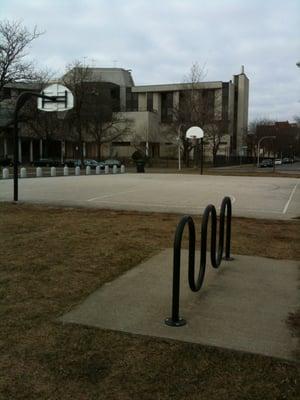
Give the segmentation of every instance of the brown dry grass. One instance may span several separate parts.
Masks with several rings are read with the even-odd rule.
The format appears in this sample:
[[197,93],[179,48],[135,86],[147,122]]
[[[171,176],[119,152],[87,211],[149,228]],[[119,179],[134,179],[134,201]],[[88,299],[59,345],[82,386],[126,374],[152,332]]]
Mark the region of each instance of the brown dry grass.
[[[169,399],[299,399],[299,366],[270,358],[228,351],[191,344],[72,325],[66,325],[56,322],[56,318],[84,299],[89,293],[163,248],[172,246],[174,230],[179,219],[177,215],[137,213],[5,204],[0,205],[0,300],[1,317],[0,336],[0,399],[9,399]],[[240,218],[233,221],[233,253],[300,260],[300,221],[286,222]]]

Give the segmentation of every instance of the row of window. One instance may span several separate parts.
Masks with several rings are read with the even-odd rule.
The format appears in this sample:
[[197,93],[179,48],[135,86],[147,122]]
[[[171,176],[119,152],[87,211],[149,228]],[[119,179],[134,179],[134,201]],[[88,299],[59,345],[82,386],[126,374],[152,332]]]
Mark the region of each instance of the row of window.
[[[209,116],[213,118],[214,113],[215,91],[213,90],[202,90],[192,94],[192,91],[181,91],[179,97],[179,109],[188,108],[189,100],[191,96],[196,94],[199,105]],[[174,92],[161,92],[161,118],[162,122],[172,122],[174,115],[177,111],[174,107]],[[130,88],[126,88],[126,111],[139,111],[138,103],[138,99],[139,93],[132,92]],[[153,92],[147,92],[146,111],[153,111]]]

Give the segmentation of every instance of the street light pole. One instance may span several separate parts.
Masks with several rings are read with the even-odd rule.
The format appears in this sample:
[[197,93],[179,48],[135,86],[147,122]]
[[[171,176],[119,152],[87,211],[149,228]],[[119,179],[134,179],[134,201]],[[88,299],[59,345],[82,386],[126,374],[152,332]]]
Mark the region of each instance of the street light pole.
[[22,92],[18,97],[16,101],[13,117],[14,133],[14,175],[14,193],[13,197],[15,202],[19,201],[18,200],[18,138],[19,140],[18,133],[18,115],[20,110],[28,100],[32,97],[37,97],[45,99],[51,101],[55,102],[58,96],[48,96],[40,94],[33,92]]
[[258,142],[257,149],[257,167],[259,167],[259,159],[260,153],[259,155],[260,151],[260,143],[265,139],[274,139],[277,137],[275,136],[266,136],[262,137]]

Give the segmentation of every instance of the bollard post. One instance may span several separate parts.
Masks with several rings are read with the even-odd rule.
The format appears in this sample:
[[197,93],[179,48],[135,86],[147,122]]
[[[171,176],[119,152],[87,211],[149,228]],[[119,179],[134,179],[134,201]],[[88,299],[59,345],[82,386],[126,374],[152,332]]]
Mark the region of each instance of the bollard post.
[[100,167],[98,164],[96,167],[96,175],[99,175],[100,173]]
[[86,168],[86,175],[90,175],[91,173],[91,168],[92,167],[88,166]]
[[76,167],[75,168],[75,176],[80,176],[80,167],[78,166]]
[[113,165],[113,174],[117,174],[117,165]]
[[20,177],[22,178],[26,178],[27,176],[27,172],[25,167],[22,167],[20,170]]
[[109,166],[107,165],[105,165],[105,174],[109,174]]
[[42,169],[41,167],[37,167],[36,170],[36,177],[42,177],[43,176]]
[[125,165],[121,165],[121,170],[120,171],[121,173],[125,173]]
[[9,169],[7,168],[3,168],[2,175],[3,179],[8,179],[9,177]]
[[50,172],[51,177],[55,177],[56,175],[56,168],[55,167],[51,167]]
[[69,174],[69,170],[68,166],[65,166],[63,172],[64,176],[68,176]]

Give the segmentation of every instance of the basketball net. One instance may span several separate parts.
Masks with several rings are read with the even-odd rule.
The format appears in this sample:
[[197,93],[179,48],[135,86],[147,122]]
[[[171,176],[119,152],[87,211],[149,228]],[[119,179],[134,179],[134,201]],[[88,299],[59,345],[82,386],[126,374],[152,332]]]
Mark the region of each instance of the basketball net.
[[57,118],[61,120],[65,119],[66,116],[68,112],[68,110],[64,110],[66,111],[61,111],[57,112]]
[[197,140],[198,140],[196,136],[193,136],[191,139],[193,147],[194,146],[198,145],[197,144]]

